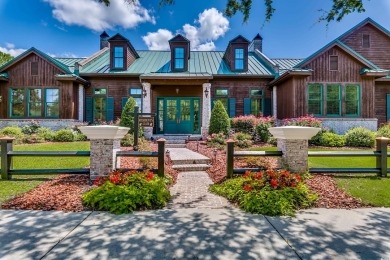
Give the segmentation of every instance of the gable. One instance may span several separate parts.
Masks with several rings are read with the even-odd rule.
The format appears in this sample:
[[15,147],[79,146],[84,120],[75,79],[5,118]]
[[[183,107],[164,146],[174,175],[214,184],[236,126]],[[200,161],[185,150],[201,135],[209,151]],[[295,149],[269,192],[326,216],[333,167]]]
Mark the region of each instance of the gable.
[[190,42],[189,40],[180,34],[177,35],[168,41],[171,42]]
[[[387,33],[371,23],[368,23],[341,37],[340,40],[358,53],[367,59],[371,61],[379,67],[383,69],[390,69],[390,37]],[[370,47],[368,48],[363,47],[362,40],[363,42],[363,35],[369,35],[370,41]]]
[[230,43],[249,43],[251,42],[244,37],[240,35],[236,37],[229,42]]

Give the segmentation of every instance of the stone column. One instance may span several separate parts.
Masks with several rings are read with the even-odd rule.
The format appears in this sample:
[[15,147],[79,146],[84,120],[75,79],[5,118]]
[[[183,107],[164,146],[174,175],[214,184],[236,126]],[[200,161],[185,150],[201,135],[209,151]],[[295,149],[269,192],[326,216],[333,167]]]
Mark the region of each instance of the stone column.
[[90,178],[93,182],[97,177],[107,176],[111,171],[115,169],[117,165],[115,165],[116,159],[116,154],[120,149],[120,139],[90,139]]
[[[143,82],[142,84],[143,88],[143,96],[145,92],[147,94],[143,97],[142,108],[142,112],[145,113],[151,113],[151,102],[152,104],[151,97],[151,84],[147,82]],[[144,127],[144,134],[145,138],[149,140],[152,137],[153,133],[153,128],[151,127]]]
[[80,84],[78,90],[79,97],[78,104],[78,120],[82,122],[84,121],[84,108],[85,100],[84,96],[85,92],[84,90],[84,86]]
[[[208,134],[210,120],[211,114],[211,84],[209,83],[203,83],[203,87],[202,110],[202,119],[201,134],[203,139],[207,139],[206,138]],[[208,90],[208,94],[206,98],[205,90],[206,91],[207,92]]]
[[277,146],[278,150],[283,152],[283,156],[279,162],[279,166],[290,171],[294,173],[305,173],[308,169],[308,140],[296,139],[277,139]]

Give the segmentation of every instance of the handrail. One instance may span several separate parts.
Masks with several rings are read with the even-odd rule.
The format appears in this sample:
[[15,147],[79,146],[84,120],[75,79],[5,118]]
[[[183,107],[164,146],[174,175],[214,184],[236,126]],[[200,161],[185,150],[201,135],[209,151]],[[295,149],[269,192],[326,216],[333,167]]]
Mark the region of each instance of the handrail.
[[369,151],[365,152],[353,151],[341,152],[329,151],[331,152],[325,151],[321,151],[317,152],[309,151],[308,154],[309,157],[379,157],[381,156],[381,152],[379,151]]
[[32,157],[47,156],[73,156],[77,157],[82,156],[90,156],[90,152],[88,151],[10,151],[6,154],[9,156],[15,157],[20,156],[34,156]]
[[118,151],[116,154],[117,157],[158,157],[158,152],[148,152],[130,151]]
[[281,156],[284,154],[280,151],[235,151],[233,154],[234,157],[239,157],[256,156]]

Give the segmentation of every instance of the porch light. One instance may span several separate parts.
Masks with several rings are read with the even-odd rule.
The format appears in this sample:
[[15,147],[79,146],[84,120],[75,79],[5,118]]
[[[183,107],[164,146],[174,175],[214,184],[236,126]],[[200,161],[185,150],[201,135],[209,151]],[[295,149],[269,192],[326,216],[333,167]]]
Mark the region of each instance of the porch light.
[[208,98],[209,91],[207,87],[204,91],[205,97]]
[[179,88],[176,88],[176,94],[180,93],[179,92]]
[[147,96],[147,92],[144,88],[143,90],[143,97],[145,98]]

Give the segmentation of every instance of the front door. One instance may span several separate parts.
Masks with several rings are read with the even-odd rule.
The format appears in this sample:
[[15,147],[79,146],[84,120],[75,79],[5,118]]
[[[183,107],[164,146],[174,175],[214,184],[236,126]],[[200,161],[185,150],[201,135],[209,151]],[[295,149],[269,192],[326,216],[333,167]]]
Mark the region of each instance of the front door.
[[[199,106],[200,102],[199,98],[184,98],[159,98],[158,104],[162,105],[163,113],[160,112],[158,113],[160,125],[161,126],[163,122],[163,128],[158,132],[168,134],[189,134],[198,133],[200,129],[200,121],[199,123],[200,115]],[[159,109],[161,110],[161,106]]]

